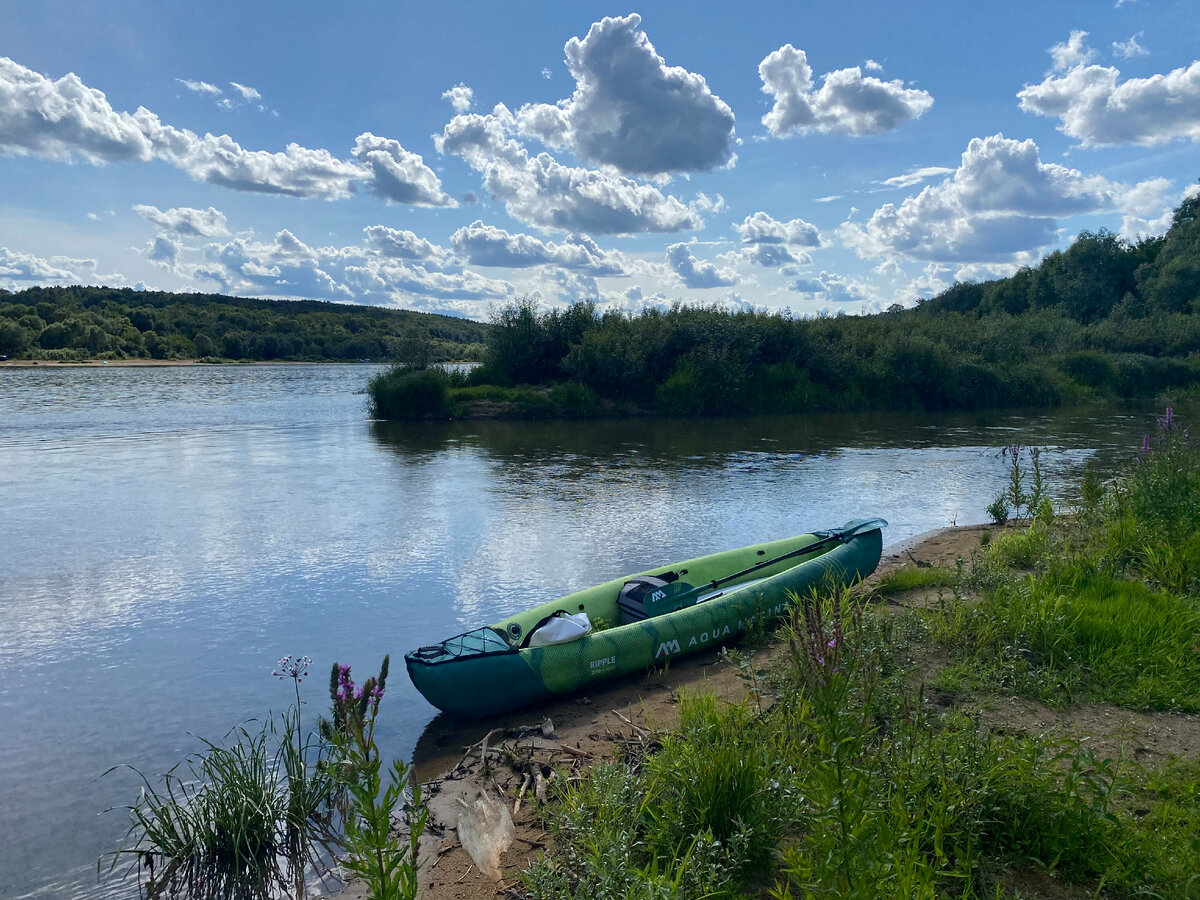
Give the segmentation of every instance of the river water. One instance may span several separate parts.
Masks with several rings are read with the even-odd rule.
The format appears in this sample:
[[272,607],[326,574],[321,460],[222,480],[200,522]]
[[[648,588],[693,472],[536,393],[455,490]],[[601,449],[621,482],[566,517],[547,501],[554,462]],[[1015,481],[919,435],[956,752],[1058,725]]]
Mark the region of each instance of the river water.
[[363,390],[374,366],[265,366],[161,368],[0,368],[0,896],[129,897],[132,885],[97,881],[96,858],[120,844],[139,780],[124,764],[158,774],[234,725],[287,707],[293,687],[270,676],[278,657],[309,655],[315,677],[301,686],[310,716],[325,707],[324,674],[336,659],[366,676],[388,652],[396,663],[379,722],[384,755],[407,757],[434,712],[406,681],[402,653],[551,597],[658,563],[827,527],[861,516],[885,516],[887,544],[941,526],[981,522],[1007,474],[997,448],[1013,441],[1043,446],[1051,490],[1064,504],[1089,458],[1108,470],[1131,456],[1154,418],[1151,406],[946,415],[866,414],[691,421],[647,420],[588,423],[463,422],[390,426],[369,423]]

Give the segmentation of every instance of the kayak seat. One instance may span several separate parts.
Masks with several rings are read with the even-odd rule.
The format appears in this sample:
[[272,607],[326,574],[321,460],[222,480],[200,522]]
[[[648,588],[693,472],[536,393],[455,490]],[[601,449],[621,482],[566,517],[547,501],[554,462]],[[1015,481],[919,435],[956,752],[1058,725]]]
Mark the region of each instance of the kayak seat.
[[689,584],[677,579],[667,579],[655,576],[638,576],[625,582],[618,597],[619,623],[623,625],[683,609],[696,603],[700,592]]
[[622,587],[618,596],[618,620],[621,625],[644,620],[650,617],[645,605],[645,599],[651,592],[668,584],[667,580],[653,576],[637,576],[626,581]]

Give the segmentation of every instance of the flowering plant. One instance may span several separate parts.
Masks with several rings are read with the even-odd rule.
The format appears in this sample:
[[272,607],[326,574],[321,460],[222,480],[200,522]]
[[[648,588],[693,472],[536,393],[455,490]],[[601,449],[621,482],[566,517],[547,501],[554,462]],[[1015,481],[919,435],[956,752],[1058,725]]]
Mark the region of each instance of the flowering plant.
[[[416,897],[417,847],[429,813],[421,798],[420,785],[410,779],[409,767],[401,760],[393,761],[385,788],[380,754],[374,739],[375,722],[386,687],[390,659],[385,655],[378,676],[370,676],[361,686],[355,685],[349,665],[333,664],[329,684],[332,720],[320,720],[321,734],[339,755],[339,778],[350,795],[351,807],[345,816],[345,843],[350,852],[344,866],[367,882],[371,897],[377,900],[399,900]],[[402,806],[408,817],[408,842],[398,843],[391,838],[391,815],[396,806]]]

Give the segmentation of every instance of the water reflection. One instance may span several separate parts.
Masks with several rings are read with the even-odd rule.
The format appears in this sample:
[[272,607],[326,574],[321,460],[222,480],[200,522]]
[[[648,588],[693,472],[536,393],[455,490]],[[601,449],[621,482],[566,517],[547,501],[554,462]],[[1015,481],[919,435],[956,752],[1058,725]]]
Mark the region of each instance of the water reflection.
[[667,463],[673,468],[704,467],[737,455],[758,462],[798,455],[827,454],[846,448],[904,448],[980,446],[997,449],[1014,441],[1048,447],[1091,447],[1100,451],[1115,450],[1114,439],[1137,433],[1155,409],[1147,404],[1026,411],[993,411],[939,414],[870,411],[858,413],[679,420],[654,418],[576,422],[552,421],[477,421],[400,423],[372,422],[371,437],[405,459],[469,446],[484,451],[493,459],[516,466],[544,460],[602,462],[609,467]]

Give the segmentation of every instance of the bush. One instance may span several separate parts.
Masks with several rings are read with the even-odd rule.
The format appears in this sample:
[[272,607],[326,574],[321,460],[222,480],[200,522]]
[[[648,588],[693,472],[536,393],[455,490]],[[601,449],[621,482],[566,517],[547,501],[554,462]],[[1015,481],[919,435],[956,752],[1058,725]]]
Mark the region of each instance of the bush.
[[1116,381],[1116,374],[1110,361],[1101,354],[1088,351],[1080,351],[1067,356],[1062,367],[1076,382],[1087,387],[1102,390],[1110,389]]
[[370,414],[375,418],[388,419],[449,418],[451,412],[450,393],[451,377],[441,368],[413,369],[397,366],[372,378],[368,385],[368,392],[370,399]]
[[550,391],[549,398],[550,402],[558,414],[567,418],[592,418],[599,412],[600,400],[594,389],[577,382],[567,382],[554,385]]
[[728,351],[701,346],[685,354],[656,392],[656,404],[665,414],[678,416],[705,415],[742,411],[747,374],[746,367]]

